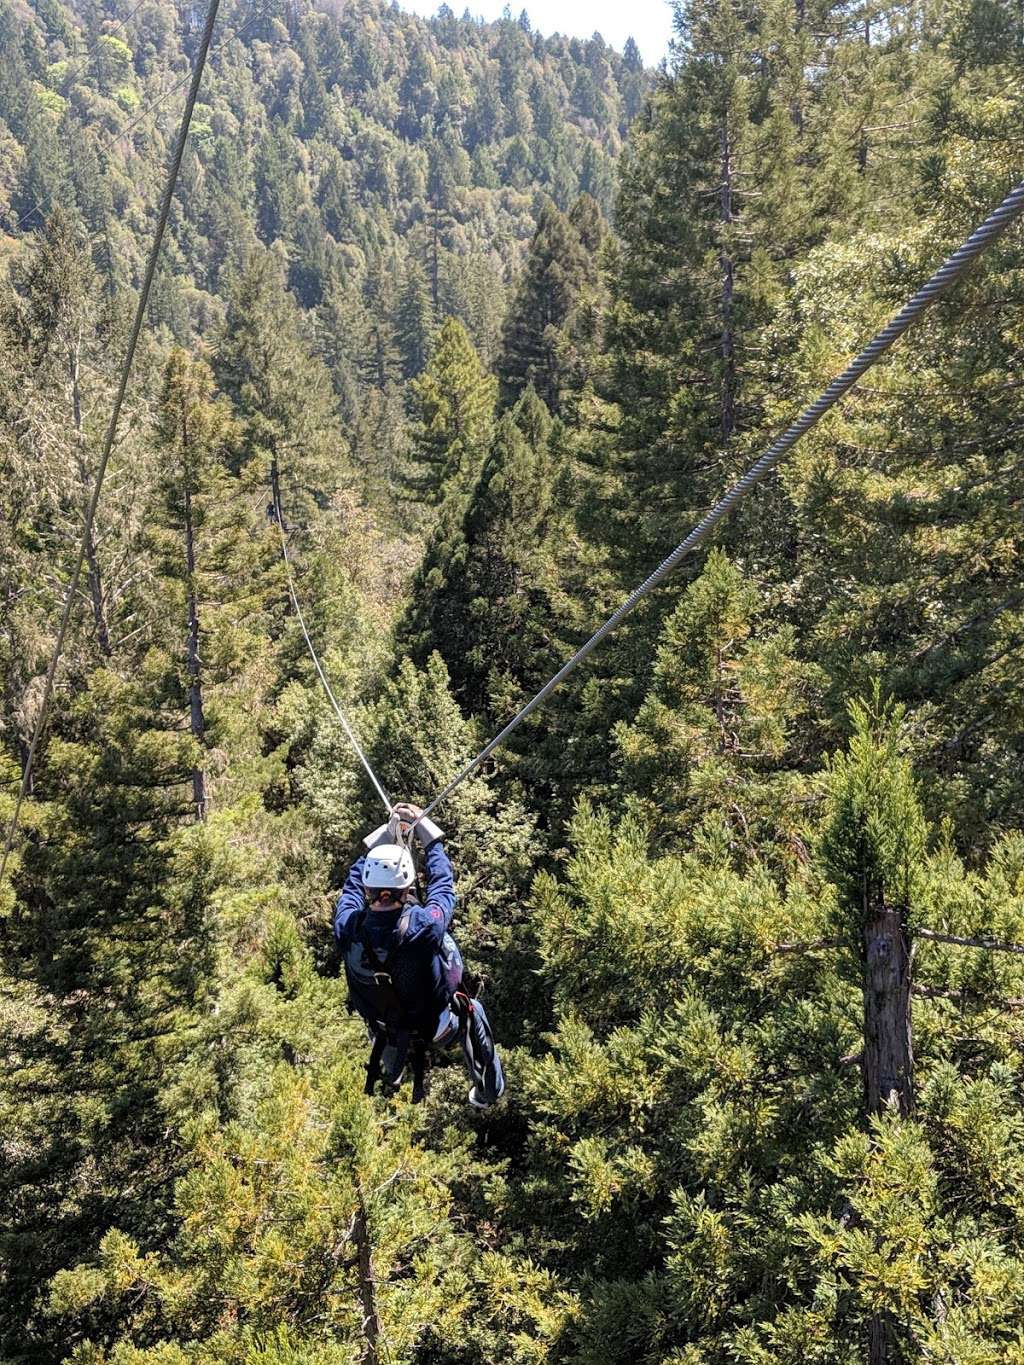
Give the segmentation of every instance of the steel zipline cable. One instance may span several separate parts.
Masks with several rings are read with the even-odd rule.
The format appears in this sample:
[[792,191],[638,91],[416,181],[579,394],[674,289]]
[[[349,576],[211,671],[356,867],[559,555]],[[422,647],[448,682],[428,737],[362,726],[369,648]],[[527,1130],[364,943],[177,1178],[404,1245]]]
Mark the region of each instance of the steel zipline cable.
[[292,568],[287,546],[287,539],[282,520],[282,515],[279,503],[274,504],[274,515],[280,536],[282,555],[287,575],[290,598],[305,639],[306,645],[326,694],[342,727],[376,791],[383,802],[389,817],[393,809],[391,800],[374,773],[361,747],[353,729],[342,710],[335,696],[312,641],[298,600]]
[[520,711],[428,805],[423,813],[428,816],[520,726],[624,618],[669,574],[690,551],[696,548],[748,493],[768,476],[791,450],[944,292],[960,278],[964,271],[1024,213],[1024,185],[1023,181],[892,319],[809,407],[804,411],[638,588]]
[[96,512],[147,307],[158,260],[210,45],[220,0],[210,0],[209,7],[176,144],[169,169],[155,232],[137,304],[134,320],[86,514],[78,555],[66,595],[55,644],[48,666],[39,710],[26,759],[19,791],[0,862],[0,884],[4,875],[17,830],[24,799],[30,787],[35,755],[46,720],[55,677],[93,528]]

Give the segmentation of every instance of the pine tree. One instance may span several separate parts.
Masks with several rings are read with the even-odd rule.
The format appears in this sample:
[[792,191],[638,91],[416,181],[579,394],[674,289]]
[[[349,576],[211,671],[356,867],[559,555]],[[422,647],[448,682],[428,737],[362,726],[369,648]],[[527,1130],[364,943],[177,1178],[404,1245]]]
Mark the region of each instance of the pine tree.
[[[204,660],[210,654],[205,645],[200,593],[202,583],[210,578],[204,555],[209,545],[212,557],[218,550],[210,544],[219,529],[224,536],[230,493],[225,463],[233,432],[225,406],[212,401],[213,376],[204,361],[192,361],[184,351],[175,350],[166,364],[158,430],[165,460],[162,475],[165,517],[170,531],[179,537],[171,577],[183,588],[186,637],[184,678],[187,689],[190,732],[200,750],[209,746],[208,721],[204,697]],[[198,819],[206,818],[208,790],[206,767],[197,765],[192,772],[193,799]]]
[[572,223],[550,203],[542,209],[527,261],[503,328],[501,354],[497,364],[503,407],[512,406],[531,385],[553,414],[558,414],[571,362],[567,354],[572,319],[581,302],[581,295],[594,284],[595,266]]
[[652,828],[717,842],[724,837],[741,858],[765,859],[773,846],[784,860],[807,859],[803,810],[809,794],[799,771],[801,755],[815,751],[806,713],[815,699],[815,670],[795,660],[792,631],[759,631],[759,594],[723,552],[715,550],[664,626],[654,664],[652,686],[633,724],[616,727],[623,787],[636,795]]
[[411,259],[406,264],[404,284],[399,298],[396,319],[396,337],[401,359],[401,373],[404,380],[413,380],[425,369],[430,354],[433,330],[433,308],[424,271],[415,260]]
[[286,516],[302,522],[316,502],[325,499],[345,476],[347,451],[337,423],[329,378],[323,364],[311,352],[297,308],[285,291],[280,268],[273,255],[261,251],[253,254],[234,288],[216,354],[214,369],[219,384],[232,402],[243,427],[238,460],[250,479],[265,480],[269,495],[274,477],[281,481]]
[[9,1207],[17,1208],[8,1261],[0,1339],[52,1359],[71,1329],[67,1322],[45,1323],[40,1313],[39,1289],[54,1272],[69,1265],[115,1222],[147,1248],[164,1235],[167,1191],[176,1172],[177,1152],[166,1144],[161,1090],[189,1049],[189,1013],[203,1001],[209,961],[202,894],[179,901],[173,849],[174,832],[189,812],[188,785],[196,751],[166,693],[168,660],[156,653],[147,657],[134,682],[124,684],[108,671],[97,671],[63,719],[68,738],[50,738],[36,785],[46,839],[26,847],[19,872],[17,913],[9,922],[3,952],[5,973],[15,974],[23,994],[31,986],[42,1008],[24,1016],[5,1058],[5,1091],[18,1101],[10,1161],[4,1164],[3,1192]]
[[414,658],[425,659],[432,649],[439,650],[449,669],[457,695],[471,711],[484,711],[491,717],[502,715],[533,681],[539,681],[553,658],[554,602],[557,590],[550,545],[563,511],[559,505],[556,457],[550,446],[551,420],[539,398],[529,389],[512,412],[505,414],[497,424],[489,452],[459,524],[457,507],[441,520],[426,553],[403,632]]
[[[7,392],[7,421],[15,438],[10,449],[16,461],[18,448],[34,451],[31,467],[13,475],[29,479],[33,532],[60,563],[71,564],[81,542],[81,519],[92,488],[94,470],[114,393],[109,371],[117,361],[119,317],[103,305],[93,264],[71,219],[59,210],[49,221],[45,236],[15,281],[20,288],[10,301],[5,327],[14,369]],[[141,560],[144,530],[141,515],[151,464],[138,437],[139,380],[128,394],[129,411],[136,421],[126,421],[126,437],[112,461],[105,501],[85,546],[84,582],[89,600],[93,646],[108,659],[120,648],[137,601],[138,588],[145,575]]]
[[418,421],[413,431],[414,457],[420,470],[419,494],[427,503],[436,503],[450,495],[461,497],[473,486],[490,442],[497,384],[485,371],[461,322],[448,317],[439,329],[427,366],[411,386],[418,406]]

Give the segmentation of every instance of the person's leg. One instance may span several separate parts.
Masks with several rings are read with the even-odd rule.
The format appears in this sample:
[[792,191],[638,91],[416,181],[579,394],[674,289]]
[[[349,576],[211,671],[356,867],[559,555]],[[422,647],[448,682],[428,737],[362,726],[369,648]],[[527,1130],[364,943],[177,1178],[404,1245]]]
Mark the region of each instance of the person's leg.
[[460,992],[456,997],[461,1017],[460,1037],[467,1069],[472,1083],[468,1098],[473,1107],[486,1108],[497,1102],[505,1090],[503,1072],[485,1009],[479,1000],[475,1000]]

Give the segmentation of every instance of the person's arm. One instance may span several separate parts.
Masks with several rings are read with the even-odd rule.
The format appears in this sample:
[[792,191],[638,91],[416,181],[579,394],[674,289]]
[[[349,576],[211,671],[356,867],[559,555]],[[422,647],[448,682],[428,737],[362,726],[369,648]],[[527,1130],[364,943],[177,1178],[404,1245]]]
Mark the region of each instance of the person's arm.
[[424,906],[412,906],[400,922],[401,941],[405,944],[422,943],[429,940],[433,945],[439,947],[452,922],[456,901],[452,868],[440,839],[435,839],[426,850],[427,891]]
[[352,865],[344,886],[336,904],[333,923],[335,938],[342,947],[346,946],[348,941],[348,926],[354,913],[364,907],[364,896],[362,886],[362,872],[365,860],[364,854]]
[[436,910],[441,911],[441,928],[438,936],[439,940],[450,927],[453,918],[457,898],[455,893],[453,869],[443,845],[442,839],[438,837],[425,848],[425,857],[427,884],[425,909],[429,912]]

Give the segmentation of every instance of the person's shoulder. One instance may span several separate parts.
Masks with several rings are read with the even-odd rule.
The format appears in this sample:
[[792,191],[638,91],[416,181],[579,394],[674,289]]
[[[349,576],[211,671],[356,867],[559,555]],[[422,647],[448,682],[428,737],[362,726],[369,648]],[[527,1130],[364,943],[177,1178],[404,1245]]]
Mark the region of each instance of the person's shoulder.
[[444,917],[441,909],[435,905],[429,904],[425,906],[417,902],[409,907],[407,911],[407,918],[403,916],[405,923],[402,934],[403,938],[411,937],[422,929],[443,922]]

